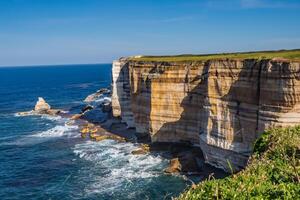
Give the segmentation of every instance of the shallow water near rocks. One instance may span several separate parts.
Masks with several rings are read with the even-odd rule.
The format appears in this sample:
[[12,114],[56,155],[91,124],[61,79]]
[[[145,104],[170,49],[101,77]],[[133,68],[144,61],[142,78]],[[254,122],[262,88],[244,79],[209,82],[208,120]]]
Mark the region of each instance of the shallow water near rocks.
[[110,140],[95,142],[82,139],[76,125],[67,125],[68,120],[61,117],[37,116],[17,116],[16,112],[32,110],[39,96],[43,97],[52,107],[77,112],[83,104],[85,97],[101,88],[110,86],[111,78],[111,64],[105,65],[87,65],[36,67],[24,67],[0,68],[0,199],[129,199],[169,199],[173,196],[176,196],[189,185],[182,177],[164,175],[163,170],[169,161],[157,154],[141,155],[133,155],[129,153],[137,147],[134,143],[120,143]]

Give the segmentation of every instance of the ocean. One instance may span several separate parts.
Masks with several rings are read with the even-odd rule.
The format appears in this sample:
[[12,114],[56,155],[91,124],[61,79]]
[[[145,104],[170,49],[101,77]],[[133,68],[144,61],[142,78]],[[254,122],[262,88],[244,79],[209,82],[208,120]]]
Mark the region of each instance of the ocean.
[[110,140],[96,142],[81,138],[78,126],[74,125],[68,125],[68,119],[62,117],[36,116],[19,116],[15,113],[32,110],[38,97],[42,97],[54,108],[62,109],[71,113],[77,113],[83,105],[85,97],[101,88],[109,87],[111,82],[111,64],[99,64],[95,65],[74,65],[30,67],[0,67],[0,200],[13,199],[56,199],[60,200],[67,199],[98,199],[103,200],[110,199],[170,199],[180,193],[189,185],[181,176],[165,175],[162,170],[168,166],[168,160],[157,154],[139,155],[132,155],[131,151],[136,148],[137,144],[129,143],[120,143]]

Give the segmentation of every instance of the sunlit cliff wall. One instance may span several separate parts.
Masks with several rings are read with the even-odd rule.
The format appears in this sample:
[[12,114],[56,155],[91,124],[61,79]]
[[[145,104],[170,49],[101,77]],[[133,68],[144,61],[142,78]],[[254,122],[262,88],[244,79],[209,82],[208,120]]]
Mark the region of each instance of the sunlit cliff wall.
[[140,135],[150,135],[152,142],[184,142],[199,146],[202,150],[207,162],[215,166],[228,170],[228,161],[236,171],[244,166],[251,152],[254,141],[265,129],[275,126],[285,126],[297,124],[300,120],[300,63],[283,60],[217,60],[186,62],[152,62],[134,61],[127,58],[113,62],[113,90],[112,103],[114,116],[119,116],[130,126],[135,128]]

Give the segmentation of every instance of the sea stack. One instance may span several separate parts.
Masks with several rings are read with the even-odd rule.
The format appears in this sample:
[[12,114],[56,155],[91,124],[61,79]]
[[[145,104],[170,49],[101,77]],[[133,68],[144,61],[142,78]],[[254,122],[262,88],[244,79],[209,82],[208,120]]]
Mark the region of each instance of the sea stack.
[[34,111],[39,113],[46,112],[51,109],[50,105],[41,97],[38,97],[38,100],[35,106]]

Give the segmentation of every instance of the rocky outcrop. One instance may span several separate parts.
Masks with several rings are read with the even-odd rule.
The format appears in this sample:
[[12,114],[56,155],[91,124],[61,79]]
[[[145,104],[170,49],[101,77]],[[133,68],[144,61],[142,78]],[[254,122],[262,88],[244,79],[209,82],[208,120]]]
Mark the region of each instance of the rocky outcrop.
[[90,139],[96,141],[109,140],[107,139],[114,140],[120,142],[125,142],[126,140],[125,138],[112,133],[106,130],[100,126],[99,125],[95,125],[91,123],[87,123],[82,126],[80,132],[81,132],[81,136],[82,138],[86,138],[88,135]]
[[169,167],[164,170],[166,172],[164,173],[173,174],[177,174],[181,172],[181,168],[182,168],[181,164],[178,158],[174,158],[170,160],[170,164]]
[[84,102],[89,103],[95,102],[96,101],[103,97],[104,97],[108,95],[110,95],[110,90],[106,88],[101,88],[101,89],[94,93],[89,95],[85,98]]
[[146,154],[150,152],[150,146],[147,144],[144,144],[140,145],[140,147],[132,151],[131,153],[134,155]]
[[47,103],[46,102],[42,97],[39,97],[34,109],[34,111],[39,112],[46,112],[46,111],[51,109],[50,105]]
[[264,60],[249,59],[245,60],[215,60],[187,62],[147,62],[122,59],[113,63],[112,102],[112,108],[114,116],[118,116],[131,127],[136,127],[136,131],[142,135],[150,135],[152,142],[181,142],[200,147],[207,162],[215,166],[228,170],[230,164],[235,171],[244,167],[252,150],[253,142],[264,130],[275,126],[287,126],[294,125],[300,122],[300,63],[282,59]]
[[21,116],[32,115],[45,115],[43,114],[50,115],[56,115],[62,112],[61,110],[57,109],[51,109],[51,107],[42,97],[38,97],[38,101],[37,101],[35,106],[33,110],[26,112],[20,112],[17,114]]

